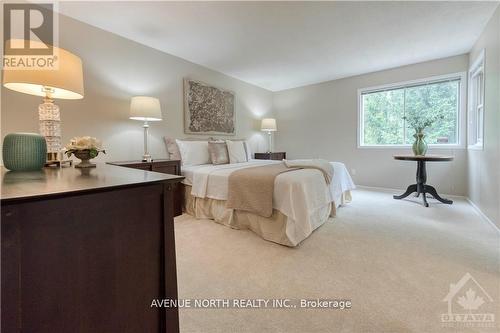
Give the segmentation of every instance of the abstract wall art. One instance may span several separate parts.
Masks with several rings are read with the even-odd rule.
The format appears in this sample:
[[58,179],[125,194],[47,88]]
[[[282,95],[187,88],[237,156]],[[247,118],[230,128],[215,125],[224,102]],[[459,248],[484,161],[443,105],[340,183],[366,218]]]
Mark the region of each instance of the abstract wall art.
[[188,79],[184,79],[184,132],[187,134],[204,134],[235,135],[235,123],[236,117],[234,105],[235,103],[235,96],[233,92],[215,87],[205,83]]

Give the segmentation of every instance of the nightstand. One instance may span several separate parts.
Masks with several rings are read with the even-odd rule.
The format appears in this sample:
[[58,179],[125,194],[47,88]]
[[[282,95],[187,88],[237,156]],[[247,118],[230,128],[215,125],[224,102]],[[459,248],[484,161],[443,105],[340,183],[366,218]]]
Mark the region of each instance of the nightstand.
[[[178,160],[157,159],[150,162],[143,162],[139,160],[133,161],[129,161],[107,162],[107,164],[131,168],[144,170],[151,171],[168,174],[177,175],[181,175],[181,162],[182,161]],[[182,214],[183,194],[183,188],[182,184],[178,183],[174,187],[174,216],[178,216]]]
[[281,160],[286,159],[286,152],[269,152],[267,153],[255,153],[255,159],[270,160]]

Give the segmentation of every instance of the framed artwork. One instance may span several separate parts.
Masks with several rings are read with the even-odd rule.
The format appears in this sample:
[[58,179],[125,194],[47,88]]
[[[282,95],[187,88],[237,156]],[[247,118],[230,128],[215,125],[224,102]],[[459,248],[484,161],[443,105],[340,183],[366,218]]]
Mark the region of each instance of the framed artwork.
[[220,135],[235,135],[235,122],[236,118],[234,106],[235,97],[233,92],[221,89],[202,82],[188,79],[184,79],[184,132],[187,134],[198,134],[209,135],[213,134]]

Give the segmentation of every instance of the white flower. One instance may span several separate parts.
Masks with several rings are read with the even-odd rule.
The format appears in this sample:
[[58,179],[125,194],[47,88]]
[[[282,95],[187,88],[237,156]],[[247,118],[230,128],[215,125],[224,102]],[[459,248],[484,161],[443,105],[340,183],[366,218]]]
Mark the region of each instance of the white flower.
[[64,147],[68,150],[76,150],[95,149],[100,150],[101,148],[101,144],[99,140],[93,137],[87,136],[83,136],[85,137],[75,137],[71,139],[69,144]]

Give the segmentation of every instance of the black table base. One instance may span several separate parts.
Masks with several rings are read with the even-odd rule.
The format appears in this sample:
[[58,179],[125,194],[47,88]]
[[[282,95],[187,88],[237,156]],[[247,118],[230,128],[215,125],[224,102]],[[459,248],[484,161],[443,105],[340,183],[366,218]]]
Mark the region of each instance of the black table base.
[[426,166],[425,161],[417,161],[416,184],[409,185],[406,192],[401,195],[394,195],[393,198],[396,199],[401,199],[405,198],[416,191],[418,197],[421,193],[423,201],[425,207],[429,206],[427,199],[426,194],[429,194],[437,200],[445,204],[452,204],[454,201],[440,197],[434,187],[426,184],[427,177],[426,170]]

